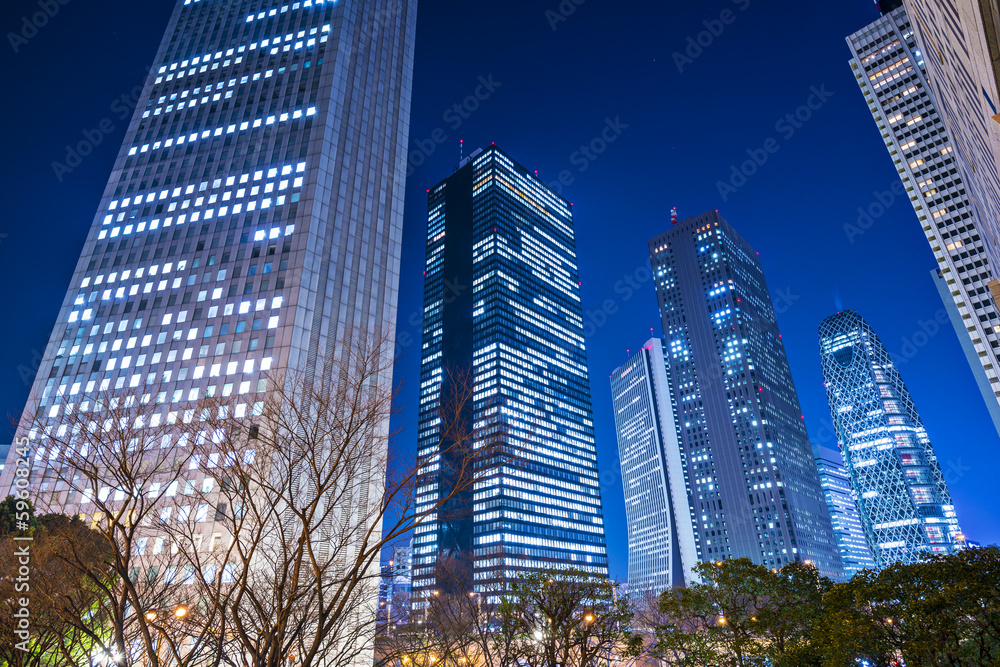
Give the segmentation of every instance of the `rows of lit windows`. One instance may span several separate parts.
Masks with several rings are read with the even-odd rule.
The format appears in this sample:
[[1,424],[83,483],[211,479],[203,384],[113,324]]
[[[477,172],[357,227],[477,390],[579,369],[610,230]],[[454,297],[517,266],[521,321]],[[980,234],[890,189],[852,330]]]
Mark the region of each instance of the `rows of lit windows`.
[[289,11],[294,11],[300,8],[309,8],[313,6],[319,6],[325,3],[330,4],[335,4],[337,0],[304,0],[301,2],[297,2],[277,8],[273,8],[269,10],[253,14],[248,15],[245,22],[250,23],[256,20],[262,20],[266,18],[271,18]]
[[[263,50],[270,48],[269,53],[275,56],[280,50],[291,51],[292,45],[286,43],[283,48],[276,46],[283,41],[288,42],[295,41],[294,48],[310,48],[316,44],[316,38],[310,36],[307,40],[305,30],[301,30],[297,33],[289,33],[285,36],[280,35],[250,44],[249,47],[243,45],[214,53],[210,53],[161,66],[158,70],[159,75],[153,83],[158,84],[165,80],[169,81],[173,79],[205,72],[209,69],[208,62],[221,60],[246,51]],[[316,35],[319,31],[323,33],[319,39],[319,43],[326,43],[331,28],[330,24],[324,24],[322,28],[314,27],[309,31],[309,35]],[[231,61],[236,65],[242,61],[242,56],[238,56]],[[211,69],[215,70],[220,67],[220,62],[212,62]],[[231,62],[227,59],[221,63],[222,67],[228,67]],[[187,70],[190,64],[191,68]]]
[[315,106],[304,109],[296,109],[290,113],[286,112],[256,119],[252,121],[244,121],[238,124],[231,124],[226,127],[218,127],[213,130],[203,130],[200,134],[196,132],[189,135],[181,135],[177,137],[155,142],[151,145],[146,143],[140,147],[136,145],[130,148],[128,155],[131,156],[137,153],[144,153],[150,150],[157,150],[162,147],[167,148],[176,145],[190,144],[199,139],[223,136],[223,134],[232,134],[238,131],[242,132],[261,127],[315,115],[317,111]]
[[[273,77],[276,69],[268,69],[221,81],[192,88],[178,90],[170,93],[169,97],[165,94],[156,99],[155,106],[152,97],[142,115],[143,119],[168,114],[197,106],[232,98],[238,90],[227,90],[223,96],[222,89],[227,88],[234,88],[241,87],[246,84]],[[283,66],[277,68],[277,73],[293,72],[298,69],[298,64],[294,64],[289,67]],[[308,69],[311,65],[311,61],[306,60],[302,65],[303,69]]]

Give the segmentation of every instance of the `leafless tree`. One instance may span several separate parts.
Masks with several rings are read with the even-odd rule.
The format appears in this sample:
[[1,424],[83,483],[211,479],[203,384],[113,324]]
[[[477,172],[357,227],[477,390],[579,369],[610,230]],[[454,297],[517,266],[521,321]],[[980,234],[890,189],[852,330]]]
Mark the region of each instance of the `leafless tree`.
[[452,486],[433,499],[416,498],[417,482],[427,473],[406,461],[389,460],[389,424],[395,392],[390,382],[392,357],[385,352],[386,338],[357,335],[343,343],[336,358],[320,359],[311,368],[290,370],[267,377],[267,389],[246,413],[244,396],[219,397],[201,402],[196,409],[201,435],[192,444],[192,461],[212,482],[197,485],[198,507],[206,507],[220,532],[205,534],[206,515],[189,514],[187,524],[174,524],[177,542],[200,542],[201,548],[182,552],[197,580],[197,596],[208,610],[225,609],[225,624],[216,629],[228,647],[227,658],[247,667],[277,667],[291,661],[300,666],[370,664],[375,631],[379,562],[383,548],[399,541],[419,522],[431,516],[508,458],[504,426],[489,418],[478,424],[449,416],[468,413],[473,397],[471,382],[464,382],[441,406],[439,458],[449,460]]
[[[28,429],[34,462],[32,483],[39,512],[74,513],[87,521],[95,536],[85,541],[64,538],[58,557],[62,567],[83,583],[90,596],[60,599],[62,618],[100,660],[132,664],[140,660],[151,667],[176,664],[199,666],[220,664],[210,628],[211,614],[200,616],[206,623],[180,635],[176,630],[181,616],[194,601],[178,574],[187,545],[171,540],[169,526],[185,509],[177,496],[194,451],[189,438],[195,431],[192,411],[169,409],[166,395],[152,384],[53,397],[50,405],[36,404]],[[108,558],[94,559],[94,550],[107,554]]]

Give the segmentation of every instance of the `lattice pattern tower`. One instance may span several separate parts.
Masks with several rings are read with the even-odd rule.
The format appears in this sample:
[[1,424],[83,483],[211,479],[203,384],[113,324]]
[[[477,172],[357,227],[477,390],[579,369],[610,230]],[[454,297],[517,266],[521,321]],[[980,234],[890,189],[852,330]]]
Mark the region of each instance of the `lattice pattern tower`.
[[854,311],[845,311],[824,319],[819,328],[820,349],[828,399],[840,447],[857,501],[862,523],[877,567],[881,569],[895,562],[909,563],[918,560],[921,553],[950,553],[959,548],[960,530],[947,486],[930,441],[906,387],[887,351],[867,322]]

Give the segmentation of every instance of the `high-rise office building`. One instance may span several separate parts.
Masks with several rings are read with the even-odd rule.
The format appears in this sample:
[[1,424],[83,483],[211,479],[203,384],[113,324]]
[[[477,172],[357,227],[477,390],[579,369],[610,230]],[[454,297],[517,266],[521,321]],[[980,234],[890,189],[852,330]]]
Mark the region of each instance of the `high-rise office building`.
[[439,584],[435,570],[445,556],[472,562],[471,580],[449,585],[482,591],[483,583],[526,569],[569,566],[597,574],[608,572],[571,204],[493,144],[468,156],[453,174],[429,190],[418,452],[418,463],[429,471],[417,490],[418,502],[430,502],[450,487],[440,445],[443,434],[439,407],[471,369],[475,400],[466,417],[473,423],[501,420],[518,459],[477,484],[472,491],[415,528],[413,547],[413,608],[420,609]]
[[385,634],[393,634],[396,627],[407,624],[409,620],[410,604],[410,596],[412,584],[412,545],[400,546],[392,548],[390,561],[383,568],[379,591],[379,624]]
[[[907,14],[901,7],[846,38],[853,55],[851,66],[902,182],[902,188],[882,191],[874,206],[884,206],[905,195],[910,201],[938,263],[939,279],[935,278],[949,313],[957,308],[959,319],[953,323],[964,349],[973,348],[969,363],[997,428],[1000,433],[1000,314],[989,292],[994,274],[989,256],[990,232],[984,229],[956,160],[959,151],[952,139],[952,129],[940,113],[929,84],[925,63],[926,53],[920,55]],[[846,228],[859,237],[874,222],[865,208],[859,209],[858,226]]]
[[[56,447],[44,453],[48,428],[59,430],[62,411],[86,407],[100,391],[142,392],[155,384],[157,395],[140,399],[163,407],[150,423],[170,424],[203,397],[232,396],[234,418],[247,417],[266,392],[265,373],[314,369],[318,358],[332,359],[345,336],[386,335],[390,351],[396,311],[416,2],[305,0],[287,3],[178,0],[133,115],[47,346],[18,432],[35,448],[32,490],[41,509],[96,517],[94,498],[116,502],[106,489],[56,486],[61,453]],[[213,475],[216,461],[194,461],[184,476],[191,485]],[[205,543],[226,526],[205,512]],[[3,472],[8,483],[14,466]]]
[[[927,70],[927,81],[954,148],[956,163],[978,220],[985,250],[993,266],[1000,265],[1000,136],[1000,44],[998,40],[999,17],[995,3],[976,0],[905,0],[904,6],[916,37],[916,44]],[[1000,282],[992,282],[993,300],[1000,303]]]
[[[944,309],[954,329],[990,415],[995,429],[1000,435],[1000,402],[994,392],[986,365],[993,371],[993,365],[986,360],[993,358],[988,354],[980,356],[981,345],[977,345],[970,336],[966,324],[967,319],[959,309],[947,280],[941,269],[933,269],[930,273],[944,305]],[[988,315],[991,320],[1000,319],[994,310],[982,307],[975,309],[977,313]],[[991,302],[980,302],[987,305]],[[992,327],[986,330],[991,331]]]
[[754,250],[715,210],[679,222],[649,242],[665,341],[669,349],[669,384],[677,406],[676,414],[696,522],[695,533],[703,560],[744,557],[769,567],[780,567],[789,562],[810,560],[824,575],[841,577],[841,563],[798,400],[759,258]]
[[676,405],[671,393],[667,375],[668,363],[662,339],[652,338],[624,365],[611,372],[611,385],[628,527],[628,581],[630,590],[659,593],[672,587],[680,587],[692,581],[692,568],[699,558],[693,527],[694,521],[684,455],[680,448],[679,426],[675,417]]
[[849,478],[839,452],[825,447],[818,447],[815,453],[815,461],[831,518],[843,565],[845,579],[850,579],[854,574],[863,569],[874,569],[875,565],[864,529],[863,529]]
[[824,319],[819,328],[819,342],[823,372],[830,409],[845,467],[850,477],[863,527],[877,567],[882,568],[896,562],[910,563],[919,559],[921,553],[950,553],[959,547],[959,526],[946,484],[930,441],[906,387],[888,352],[867,322],[854,311],[844,311]]

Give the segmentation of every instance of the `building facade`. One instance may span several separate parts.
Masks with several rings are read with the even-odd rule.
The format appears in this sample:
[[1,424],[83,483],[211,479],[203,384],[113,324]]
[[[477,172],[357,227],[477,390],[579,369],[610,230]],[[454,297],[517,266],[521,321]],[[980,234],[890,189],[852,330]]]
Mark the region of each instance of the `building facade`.
[[412,545],[397,546],[392,549],[390,561],[383,566],[379,589],[379,619],[380,631],[385,634],[392,635],[397,627],[407,625],[410,617],[410,597],[412,586]]
[[[232,397],[234,419],[248,418],[267,393],[267,373],[314,370],[319,360],[335,357],[345,336],[381,336],[391,351],[396,313],[416,10],[416,2],[303,0],[284,4],[254,0],[227,3],[178,0],[136,107],[42,359],[18,432],[33,448],[32,492],[41,510],[78,514],[96,523],[95,498],[113,503],[126,493],[57,482],[63,452],[47,444],[68,411],[99,404],[106,392],[132,393],[160,407],[147,425],[180,423],[204,397]],[[205,489],[214,475],[222,479],[224,462],[194,460],[179,482]],[[220,513],[198,509],[206,547],[226,530]],[[136,491],[170,504],[177,483],[163,490],[158,483]],[[8,487],[14,466],[8,465],[0,485]],[[176,436],[159,447],[183,447]],[[382,480],[385,471],[371,469],[372,480]]]
[[[963,176],[951,127],[940,112],[927,78],[926,51],[921,52],[906,12],[900,7],[846,38],[853,55],[851,66],[903,185],[897,196],[905,195],[911,202],[938,263],[939,283],[947,311],[957,310],[960,318],[954,326],[964,348],[973,347],[970,365],[1000,433],[1000,314],[989,290],[994,277],[990,255],[991,233],[981,222],[982,207],[975,206]],[[856,233],[860,234],[866,221],[860,218]]]
[[493,144],[470,155],[453,174],[429,190],[418,453],[418,463],[426,473],[418,489],[418,502],[434,502],[448,485],[448,463],[440,448],[444,432],[440,408],[463,383],[471,381],[475,399],[464,417],[473,423],[501,420],[516,461],[506,465],[415,529],[413,547],[413,608],[421,609],[431,592],[444,584],[436,570],[445,558],[469,563],[469,572],[451,586],[468,592],[483,591],[486,583],[528,569],[568,566],[597,574],[607,573],[607,561],[571,205]]
[[922,553],[947,554],[960,548],[961,533],[945,480],[929,439],[907,389],[889,354],[867,322],[854,311],[843,311],[824,320],[819,327],[819,342],[823,372],[832,418],[861,519],[876,567],[880,569],[897,562],[908,563],[917,561]]
[[[967,330],[966,319],[956,303],[949,284],[942,271],[934,268],[930,273],[936,287],[944,305],[944,309],[955,331],[991,418],[995,429],[1000,433],[1000,402],[995,394],[991,380],[991,376],[987,374],[993,367],[986,369],[985,361],[989,356],[980,356],[979,346],[974,343]],[[991,316],[991,320],[996,317],[995,311],[991,311],[986,314]],[[976,310],[987,310],[984,308]]]
[[874,569],[875,565],[859,515],[849,476],[845,470],[842,458],[839,452],[825,447],[819,447],[816,451],[815,461],[831,518],[843,565],[845,579],[849,579],[861,569]]
[[[934,100],[954,146],[956,162],[981,227],[985,251],[994,266],[1000,264],[1000,115],[1000,92],[998,72],[1000,65],[1000,44],[997,39],[1000,20],[996,5],[975,0],[905,0],[904,6],[913,28],[917,47],[922,54]],[[1000,283],[995,283],[994,302],[1000,297]]]
[[699,558],[693,527],[695,523],[686,471],[685,457],[680,447],[679,425],[675,417],[676,406],[667,379],[668,361],[662,339],[654,338],[645,343],[639,352],[611,373],[611,386],[628,528],[628,590],[658,593],[673,587],[682,587],[693,580],[692,569]]
[[702,560],[746,557],[769,567],[780,567],[790,562],[811,560],[823,574],[837,578],[842,574],[839,553],[763,271],[756,252],[715,210],[679,222],[648,242],[666,344],[669,348],[669,384],[677,406],[676,412],[695,517],[695,533]]

